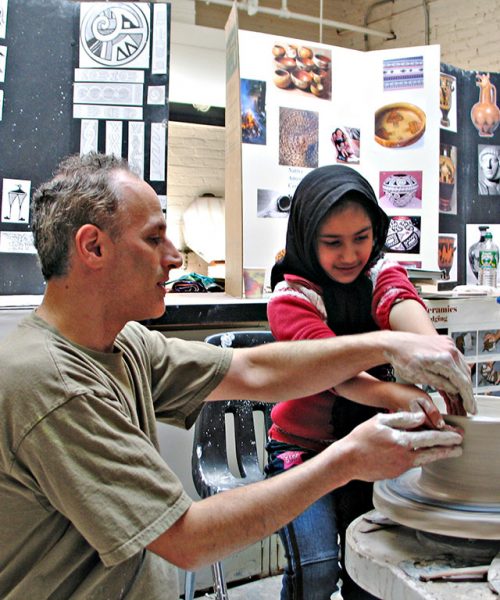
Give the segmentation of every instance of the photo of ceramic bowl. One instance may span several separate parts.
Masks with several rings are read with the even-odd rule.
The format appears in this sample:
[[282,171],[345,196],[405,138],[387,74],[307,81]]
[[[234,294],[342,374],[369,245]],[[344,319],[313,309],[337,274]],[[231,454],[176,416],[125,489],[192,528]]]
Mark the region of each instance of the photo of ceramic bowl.
[[404,207],[411,203],[415,198],[418,187],[418,183],[415,177],[409,174],[401,173],[394,173],[386,178],[383,183],[382,186],[385,196],[395,207]]
[[426,116],[424,111],[415,105],[407,103],[396,103],[384,106],[377,110],[375,114],[375,141],[382,146],[390,148],[396,148],[411,145],[421,138],[425,131],[426,121]]
[[278,69],[274,72],[273,81],[278,88],[285,89],[289,87],[291,83],[291,77],[290,72],[284,69]]
[[322,97],[325,93],[325,89],[322,83],[318,83],[314,81],[312,81],[310,85],[310,90],[312,94],[318,97]]
[[273,47],[272,52],[274,56],[278,58],[284,56],[286,51],[284,47],[280,45],[276,44]]
[[315,54],[313,59],[316,66],[320,69],[324,69],[328,70],[330,68],[331,60],[328,56],[321,54]]
[[296,87],[302,90],[307,91],[309,88],[312,80],[312,76],[309,71],[301,70],[292,71],[291,76],[292,81]]
[[314,61],[310,58],[297,58],[296,62],[298,68],[303,70],[310,71],[312,70],[315,65],[314,66]]
[[298,57],[301,59],[312,59],[313,55],[313,51],[309,48],[300,46],[298,49]]
[[313,80],[317,83],[324,83],[324,82],[328,75],[328,71],[314,67],[312,70],[312,74]]
[[290,71],[294,70],[296,67],[296,61],[295,59],[288,56],[283,56],[278,58],[274,61],[277,69],[284,69]]

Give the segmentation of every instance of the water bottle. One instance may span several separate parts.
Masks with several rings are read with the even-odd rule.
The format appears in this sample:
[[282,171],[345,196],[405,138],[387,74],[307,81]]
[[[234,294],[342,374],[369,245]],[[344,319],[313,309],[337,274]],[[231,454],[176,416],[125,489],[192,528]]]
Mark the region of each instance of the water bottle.
[[484,285],[494,287],[497,285],[497,270],[499,255],[499,249],[493,242],[492,233],[488,231],[485,234],[485,240],[479,252],[479,285]]
[[478,280],[479,274],[479,252],[485,240],[484,234],[490,227],[482,224],[480,227],[479,225],[480,236],[479,241],[476,242],[470,247],[468,257],[470,266],[473,273],[477,281]]

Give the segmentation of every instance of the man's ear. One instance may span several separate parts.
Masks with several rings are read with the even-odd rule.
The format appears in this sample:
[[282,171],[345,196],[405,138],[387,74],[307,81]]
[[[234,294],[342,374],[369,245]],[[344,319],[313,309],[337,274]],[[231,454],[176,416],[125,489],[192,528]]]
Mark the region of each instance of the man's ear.
[[75,236],[75,254],[90,268],[99,268],[102,263],[103,250],[102,246],[105,241],[105,235],[103,231],[95,225],[90,224],[86,224],[80,227]]

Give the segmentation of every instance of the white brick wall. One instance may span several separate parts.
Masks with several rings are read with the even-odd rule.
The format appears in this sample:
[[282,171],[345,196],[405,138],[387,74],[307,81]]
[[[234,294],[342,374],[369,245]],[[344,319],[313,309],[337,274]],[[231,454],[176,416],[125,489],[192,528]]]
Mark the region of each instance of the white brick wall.
[[[169,122],[168,140],[167,209],[167,217],[168,235],[179,249],[185,250],[184,240],[182,234],[181,223],[183,210],[197,197],[205,193],[212,193],[217,196],[224,196],[224,127],[218,127],[175,122]],[[193,262],[196,257],[186,256],[190,263],[185,268],[199,272],[206,271],[206,265],[202,262]]]

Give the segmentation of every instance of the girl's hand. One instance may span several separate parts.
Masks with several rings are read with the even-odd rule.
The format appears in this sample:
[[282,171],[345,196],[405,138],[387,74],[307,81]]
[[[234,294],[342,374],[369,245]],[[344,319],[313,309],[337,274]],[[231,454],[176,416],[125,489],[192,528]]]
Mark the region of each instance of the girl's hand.
[[412,385],[396,383],[389,383],[389,408],[395,411],[422,412],[426,415],[424,426],[436,429],[444,429],[445,423],[441,414],[429,395],[418,387]]

